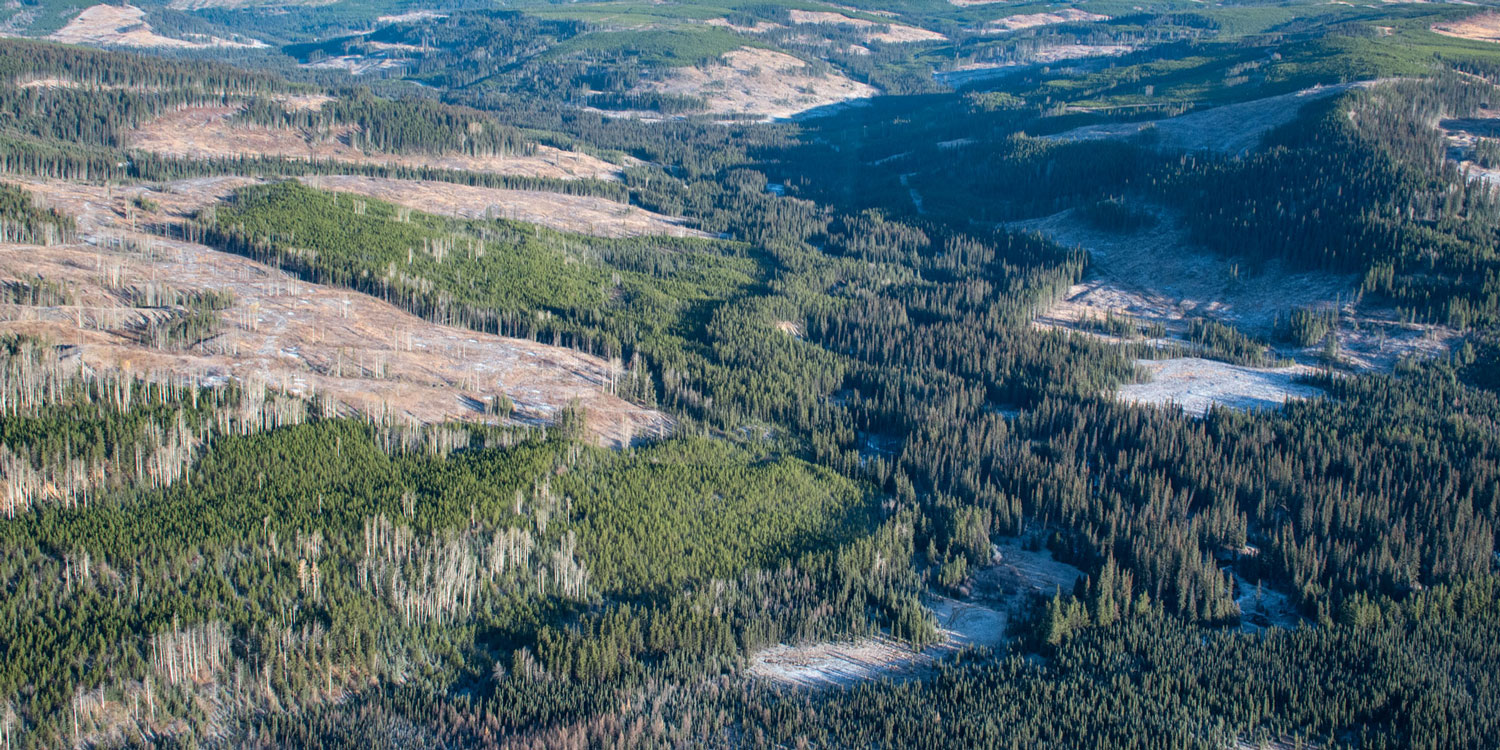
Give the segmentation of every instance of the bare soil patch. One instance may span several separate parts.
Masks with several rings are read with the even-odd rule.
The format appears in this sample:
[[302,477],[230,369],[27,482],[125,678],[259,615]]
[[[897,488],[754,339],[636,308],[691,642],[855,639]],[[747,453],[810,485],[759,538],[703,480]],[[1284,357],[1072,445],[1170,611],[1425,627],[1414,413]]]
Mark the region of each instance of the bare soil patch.
[[1296,378],[1311,374],[1314,369],[1300,365],[1283,368],[1251,368],[1198,358],[1179,358],[1163,360],[1138,360],[1136,365],[1150,374],[1149,382],[1122,386],[1116,395],[1120,400],[1131,403],[1178,407],[1188,414],[1202,416],[1214,405],[1243,410],[1278,408],[1290,400],[1299,400],[1322,395],[1323,391],[1313,386],[1294,382]]
[[712,235],[682,225],[681,221],[637,207],[601,198],[539,191],[511,190],[462,185],[443,182],[404,180],[360,176],[304,176],[301,181],[315,188],[361,194],[427,212],[472,219],[503,218],[539,224],[561,230],[610,237],[657,235],[707,237]]
[[355,76],[382,70],[391,70],[403,67],[410,62],[401,55],[375,54],[373,55],[346,55],[330,57],[300,66],[308,69],[343,70]]
[[1477,14],[1461,20],[1440,22],[1430,27],[1433,32],[1447,36],[1479,41],[1500,42],[1500,13],[1486,12]]
[[1054,559],[1048,550],[1031,551],[1018,539],[1007,539],[993,545],[993,564],[976,571],[970,583],[971,594],[958,599],[934,594],[924,597],[923,604],[937,618],[943,641],[918,652],[885,636],[793,646],[783,644],[763,649],[750,656],[747,672],[750,677],[793,686],[817,688],[851,684],[858,681],[886,677],[911,677],[925,675],[939,659],[967,648],[993,648],[1006,643],[1009,623],[1020,614],[1034,595],[1048,596],[1058,588],[1070,591],[1083,571]]
[[1109,16],[1089,12],[1074,8],[1065,8],[1058,11],[1015,15],[992,21],[985,25],[986,31],[999,32],[1007,32],[1063,23],[1094,22],[1109,20]]
[[[175,182],[164,186],[96,187],[66,183],[22,182],[48,205],[79,218],[80,244],[49,246],[0,246],[0,277],[16,279],[40,276],[66,285],[73,295],[72,305],[52,307],[0,306],[0,330],[23,331],[75,346],[85,364],[93,368],[188,376],[206,383],[255,380],[301,396],[321,395],[362,414],[431,423],[453,420],[486,420],[483,403],[503,393],[516,404],[516,422],[548,423],[575,398],[588,410],[588,427],[601,443],[619,445],[665,432],[672,424],[666,415],[628,403],[610,393],[609,384],[618,364],[560,347],[433,324],[367,295],[301,281],[269,266],[192,243],[163,239],[132,228],[143,220],[173,222],[248,182],[247,178],[208,178]],[[153,311],[127,305],[121,290],[150,284],[181,290],[213,290],[233,293],[235,304],[223,313],[224,327],[218,335],[185,351],[165,351],[140,344],[127,328]],[[148,218],[136,215],[131,202],[142,195],[162,205],[161,212]]]
[[389,24],[408,23],[426,20],[435,20],[447,18],[448,14],[432,10],[415,10],[393,15],[384,15],[377,18],[377,22]]
[[145,20],[145,11],[134,6],[101,4],[88,7],[63,27],[49,36],[51,40],[65,43],[152,48],[202,49],[216,47],[262,48],[267,45],[257,40],[242,37],[233,40],[203,36],[190,41],[158,35]]
[[1269,335],[1278,315],[1286,316],[1292,308],[1332,304],[1335,299],[1352,300],[1358,280],[1354,275],[1293,271],[1274,259],[1254,268],[1236,260],[1194,246],[1175,215],[1159,208],[1157,225],[1131,234],[1094,229],[1071,211],[1009,225],[1014,230],[1038,232],[1063,245],[1082,247],[1090,253],[1091,276],[1072,289],[1062,302],[1041,319],[1046,322],[1068,325],[1091,315],[1102,317],[1108,311],[1167,324],[1169,329],[1184,326],[1185,318],[1203,316],[1224,320],[1252,333]]
[[1270,586],[1252,584],[1236,572],[1233,576],[1236,586],[1236,601],[1241,613],[1241,629],[1253,632],[1272,626],[1293,630],[1305,621],[1301,614],[1296,610],[1287,594]]
[[705,24],[729,29],[743,33],[762,33],[777,29],[784,28],[784,26],[775,22],[757,20],[753,26],[736,25],[726,18],[714,18],[703,21]]
[[665,93],[703,97],[708,103],[708,112],[715,114],[753,114],[771,119],[788,117],[808,110],[876,95],[879,90],[837,74],[814,74],[803,60],[787,54],[770,50],[746,47],[725,54],[718,65],[674,69],[662,80],[647,83],[642,88]]
[[422,167],[565,179],[618,179],[619,167],[589,155],[540,145],[533,155],[490,155],[486,156],[366,153],[338,139],[305,134],[289,128],[278,128],[231,121],[231,117],[243,109],[242,105],[186,107],[162,116],[137,128],[126,139],[129,147],[164,155],[198,159],[243,156],[264,156],[357,163]]
[[810,11],[794,9],[789,12],[792,23],[799,25],[812,25],[825,24],[851,26],[862,31],[866,41],[875,41],[885,43],[903,43],[947,40],[946,36],[937,32],[908,25],[891,22],[877,23],[866,19],[854,18],[839,13],[824,11]]
[[[1096,230],[1068,210],[1045,218],[1010,224],[1012,230],[1037,231],[1062,245],[1082,247],[1091,254],[1090,275],[1036,320],[1037,326],[1066,328],[1113,340],[1091,330],[1089,323],[1111,316],[1128,317],[1145,324],[1160,323],[1169,335],[1162,343],[1184,343],[1191,318],[1205,317],[1225,322],[1251,335],[1274,341],[1276,323],[1298,308],[1339,309],[1340,327],[1336,333],[1341,364],[1359,370],[1390,371],[1403,355],[1433,356],[1447,351],[1459,334],[1444,326],[1405,322],[1392,310],[1352,304],[1358,289],[1357,275],[1294,270],[1275,258],[1256,266],[1194,246],[1176,216],[1157,207],[1158,225],[1131,234]],[[1322,353],[1320,345],[1304,348],[1280,347],[1280,354],[1308,363],[1317,363]]]

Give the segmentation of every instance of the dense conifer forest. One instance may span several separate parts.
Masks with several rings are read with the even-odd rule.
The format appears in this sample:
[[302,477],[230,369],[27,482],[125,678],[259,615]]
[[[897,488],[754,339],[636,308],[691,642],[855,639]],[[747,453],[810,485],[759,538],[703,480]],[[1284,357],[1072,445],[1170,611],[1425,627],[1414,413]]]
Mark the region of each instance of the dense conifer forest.
[[[125,51],[0,38],[0,690],[1,747],[1488,747],[1500,725],[1500,199],[1492,172],[1500,46],[1449,30],[1484,15],[1453,7],[1175,4],[1145,10],[1079,2],[1068,17],[1038,20],[971,4],[615,3],[483,6],[146,7],[151,30],[185,41],[256,32],[265,45]],[[537,412],[527,382],[487,401],[451,382],[452,400],[478,404],[458,422],[367,410],[215,360],[264,311],[236,295],[281,272],[329,294],[375,297],[419,322],[557,347],[525,356],[601,363],[579,381],[670,426],[603,447],[582,401]],[[459,219],[441,206],[312,188],[308,176],[345,176],[607,202],[620,218],[650,211],[698,236],[621,236],[509,219],[496,205]],[[790,118],[706,114],[714,87],[686,93],[656,84],[714,73],[737,48],[791,56],[809,82],[833,73],[880,95]],[[232,132],[348,147],[364,160],[300,159],[251,151],[202,159],[138,148],[140,129],[167,114],[213,108]],[[1226,267],[1223,304],[1066,317],[1082,291],[1117,282],[1122,255],[1144,244],[1153,281]],[[1292,384],[1304,394],[1249,409],[1223,398],[1198,412],[1124,397],[1178,361]],[[811,685],[777,677],[796,649],[851,647],[895,663]],[[238,269],[215,284],[106,284],[121,266],[188,258],[191,251]],[[1261,324],[1234,297],[1271,272],[1285,281]],[[599,174],[505,171],[506,159],[553,168],[560,152],[597,161]],[[987,640],[964,641],[953,611],[988,611]],[[84,311],[112,305],[128,313],[116,328],[84,327]],[[1422,332],[1365,357],[1373,329]],[[395,58],[365,74],[320,63]],[[306,354],[280,341],[256,355],[295,361]],[[1043,586],[1026,580],[1031,566],[1066,572]],[[26,23],[68,16],[42,1]],[[1223,146],[1243,119],[1264,127]],[[124,347],[125,366],[90,357]],[[1262,114],[1212,120],[1240,105]]]

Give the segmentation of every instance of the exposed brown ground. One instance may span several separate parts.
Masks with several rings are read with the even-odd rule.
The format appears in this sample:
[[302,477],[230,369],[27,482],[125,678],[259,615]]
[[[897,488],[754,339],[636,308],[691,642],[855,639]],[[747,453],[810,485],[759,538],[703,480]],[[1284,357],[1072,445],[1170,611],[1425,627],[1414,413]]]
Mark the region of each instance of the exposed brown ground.
[[1492,42],[1500,42],[1500,14],[1492,12],[1485,12],[1461,20],[1441,22],[1432,26],[1430,30],[1443,35],[1472,40]]
[[[823,11],[794,10],[789,11],[793,24],[827,24],[851,26],[861,30],[864,34],[866,41],[875,41],[887,43],[901,43],[945,40],[947,37],[940,33],[896,22],[878,23],[865,19],[853,18],[839,13]],[[878,30],[883,26],[889,27],[885,30]]]
[[1013,15],[993,21],[985,25],[986,30],[995,31],[1013,31],[1069,22],[1094,22],[1108,20],[1109,16],[1089,12],[1073,8],[1067,8],[1052,12]]
[[[611,363],[564,348],[433,324],[366,295],[300,281],[264,264],[188,242],[167,240],[132,230],[133,220],[176,221],[249,181],[244,178],[210,178],[175,182],[156,190],[141,186],[108,188],[65,183],[14,180],[36,192],[45,204],[78,218],[81,243],[55,246],[0,246],[0,277],[14,279],[42,277],[67,284],[75,304],[56,307],[0,306],[0,329],[46,336],[57,343],[77,345],[84,362],[97,369],[194,376],[204,382],[255,379],[298,395],[318,394],[363,413],[432,423],[455,419],[484,420],[479,404],[502,392],[514,402],[521,422],[548,422],[575,397],[588,410],[590,431],[603,443],[617,445],[668,430],[671,421],[661,413],[630,404],[609,393]],[[124,305],[119,290],[152,284],[178,289],[231,291],[235,298],[220,335],[186,352],[161,351],[138,343],[124,329],[148,312]],[[143,195],[163,206],[160,215],[136,217],[130,202]]]
[[561,230],[610,237],[654,235],[709,237],[707,233],[684,226],[676,219],[603,198],[538,191],[510,190],[462,185],[442,182],[405,180],[358,176],[336,175],[302,177],[301,181],[315,188],[361,194],[427,212],[472,219],[505,218],[539,224]]
[[737,25],[731,22],[726,18],[715,18],[705,20],[704,24],[726,28],[745,33],[761,33],[785,27],[780,24],[768,21],[758,21],[752,26],[745,26]]
[[127,146],[159,154],[189,158],[214,158],[240,156],[264,156],[474,171],[513,175],[567,179],[595,178],[609,180],[618,178],[620,167],[588,155],[539,145],[536,154],[527,156],[486,156],[365,153],[336,138],[308,139],[293,129],[268,127],[229,121],[243,107],[239,105],[204,107],[187,107],[165,115],[143,125],[127,136]]
[[49,39],[65,43],[156,48],[202,49],[212,47],[266,47],[258,40],[228,40],[215,37],[204,37],[194,40],[177,39],[156,34],[145,21],[145,11],[127,4],[123,6],[100,4],[85,9],[62,28],[50,35]]
[[702,97],[708,101],[708,112],[716,114],[750,114],[773,118],[783,118],[815,108],[876,95],[879,90],[837,74],[812,75],[803,61],[781,52],[747,47],[729,52],[721,60],[722,64],[674,69],[662,80],[648,83],[643,87],[660,92]]

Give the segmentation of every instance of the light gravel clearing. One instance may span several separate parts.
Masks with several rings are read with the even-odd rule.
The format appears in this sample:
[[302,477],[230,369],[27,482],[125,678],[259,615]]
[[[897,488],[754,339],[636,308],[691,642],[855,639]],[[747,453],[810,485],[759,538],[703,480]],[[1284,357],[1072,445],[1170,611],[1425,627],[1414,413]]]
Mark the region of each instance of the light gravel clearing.
[[1131,403],[1178,407],[1188,414],[1202,416],[1213,406],[1250,410],[1282,407],[1288,400],[1301,400],[1322,395],[1323,391],[1311,385],[1294,382],[1296,378],[1313,373],[1312,368],[1300,365],[1283,368],[1252,368],[1199,358],[1178,358],[1163,360],[1137,360],[1137,366],[1149,373],[1149,382],[1122,386],[1117,393],[1118,399]]
[[993,648],[1006,643],[1009,620],[1019,615],[1033,596],[1049,596],[1058,588],[1069,591],[1083,571],[1054,559],[1048,550],[1029,551],[1019,539],[1005,539],[995,543],[992,564],[976,571],[968,585],[969,593],[959,599],[932,594],[923,598],[923,605],[936,617],[943,641],[919,652],[889,638],[879,637],[791,646],[783,644],[763,649],[751,655],[747,672],[752,678],[798,687],[821,688],[886,677],[907,678],[926,675],[938,660],[967,648]]

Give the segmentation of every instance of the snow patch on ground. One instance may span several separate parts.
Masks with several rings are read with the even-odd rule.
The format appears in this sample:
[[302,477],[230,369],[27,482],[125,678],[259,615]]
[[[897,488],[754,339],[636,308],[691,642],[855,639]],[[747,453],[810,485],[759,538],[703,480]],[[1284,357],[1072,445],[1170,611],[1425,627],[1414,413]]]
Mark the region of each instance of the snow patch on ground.
[[943,640],[921,651],[883,636],[844,641],[794,645],[781,644],[756,651],[750,658],[747,672],[751,677],[791,686],[817,688],[847,685],[858,681],[888,677],[907,678],[925,675],[938,660],[968,648],[992,648],[1006,644],[1009,622],[1023,612],[1033,596],[1049,596],[1059,588],[1070,592],[1083,571],[1054,559],[1049,551],[1027,549],[1020,539],[1004,539],[993,545],[992,564],[976,571],[967,585],[969,593],[960,598],[931,594],[923,598],[923,605],[935,616]]
[[1124,402],[1162,406],[1175,406],[1192,415],[1203,416],[1213,405],[1244,410],[1279,408],[1289,401],[1311,398],[1324,394],[1322,390],[1313,386],[1296,382],[1297,378],[1312,374],[1314,369],[1299,365],[1281,368],[1252,368],[1199,358],[1192,357],[1161,360],[1137,360],[1136,365],[1150,375],[1149,382],[1121,386],[1116,397]]

